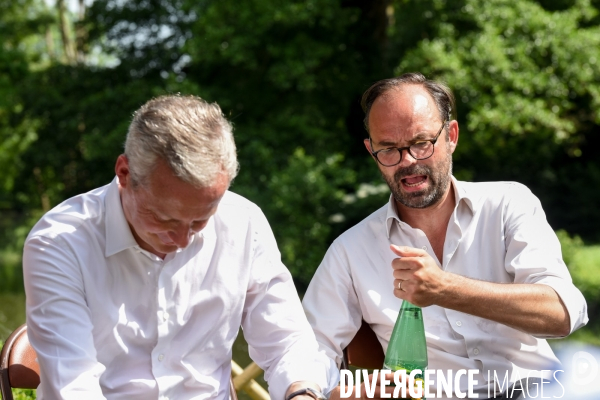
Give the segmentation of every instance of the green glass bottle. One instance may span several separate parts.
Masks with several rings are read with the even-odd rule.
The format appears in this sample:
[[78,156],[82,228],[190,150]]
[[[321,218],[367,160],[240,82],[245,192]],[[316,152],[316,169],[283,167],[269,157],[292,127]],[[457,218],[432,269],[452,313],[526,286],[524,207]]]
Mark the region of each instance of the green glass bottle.
[[[421,308],[412,304],[404,299],[398,315],[389,343],[385,356],[383,368],[393,371],[406,370],[407,378],[413,369],[418,369],[424,372],[428,364],[427,350],[424,326]],[[423,374],[417,374],[414,381],[419,380],[423,381]]]

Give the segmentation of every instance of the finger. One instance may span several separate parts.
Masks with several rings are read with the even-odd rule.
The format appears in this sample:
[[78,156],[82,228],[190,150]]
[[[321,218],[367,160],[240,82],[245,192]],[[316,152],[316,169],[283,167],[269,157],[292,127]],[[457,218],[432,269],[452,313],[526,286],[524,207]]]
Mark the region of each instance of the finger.
[[418,269],[423,267],[427,260],[426,256],[415,257],[407,257],[397,258],[393,259],[391,265],[394,270],[413,270]]
[[[391,398],[393,394],[395,387],[395,386],[394,386],[389,385],[385,386],[384,392],[388,394],[388,395],[386,398]],[[383,396],[380,396],[380,398],[384,398]],[[393,384],[393,381],[392,382]]]
[[[395,386],[392,386],[389,384],[383,387],[381,386],[379,380],[376,384],[376,387],[373,393],[373,398],[376,399],[382,399],[386,398],[390,399],[391,398],[394,391]],[[383,397],[383,393],[387,393],[388,395],[387,397]],[[393,385],[393,380],[392,383]]]
[[393,260],[391,265],[394,271],[407,271],[418,268],[420,264],[420,258],[408,257],[406,258],[397,258]]
[[400,269],[394,269],[392,274],[394,279],[401,280],[409,280],[413,278],[414,278],[414,274],[412,270]]
[[392,244],[391,243],[390,248],[394,253],[400,257],[421,257],[428,253],[423,250],[424,249],[415,248],[407,246],[399,246]]
[[413,287],[413,283],[411,282],[412,281],[396,279],[398,280],[394,280],[394,293],[397,294],[401,294],[406,293],[411,291],[411,287]]
[[[394,372],[389,371],[391,372],[389,372],[385,374],[385,378],[389,383],[385,386],[384,390],[381,391],[379,395],[380,399],[385,397],[381,396],[381,392],[383,392],[387,394],[386,398],[391,398],[394,393],[394,391],[396,387],[394,379]],[[404,383],[401,377],[400,380],[401,384],[405,384]]]
[[387,380],[393,383],[394,381],[394,373],[395,372],[392,371],[388,372],[384,375]]
[[393,278],[396,280],[408,281],[414,279],[414,275],[413,271],[407,270],[394,270],[393,273]]
[[404,282],[404,280],[400,279],[395,279],[394,282],[394,288],[398,290],[403,291],[402,286],[402,285]]

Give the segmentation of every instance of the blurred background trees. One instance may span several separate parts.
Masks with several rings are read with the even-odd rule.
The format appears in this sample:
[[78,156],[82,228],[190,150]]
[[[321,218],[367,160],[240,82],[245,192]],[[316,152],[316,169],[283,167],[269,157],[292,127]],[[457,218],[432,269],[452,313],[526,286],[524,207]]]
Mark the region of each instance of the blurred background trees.
[[[306,287],[330,242],[340,233],[385,203],[389,194],[361,141],[365,137],[359,100],[362,92],[376,80],[414,70],[444,81],[456,92],[461,134],[453,171],[460,180],[515,180],[528,185],[541,199],[550,222],[571,249],[580,245],[576,236],[593,245],[600,240],[600,0],[244,0],[0,0],[0,240],[0,289],[22,290],[18,268],[22,243],[34,220],[61,200],[110,182],[132,112],[152,96],[168,93],[194,94],[218,103],[234,124],[241,170],[231,189],[258,203],[265,212],[278,239],[283,258],[301,291]],[[599,284],[588,291],[598,293]]]

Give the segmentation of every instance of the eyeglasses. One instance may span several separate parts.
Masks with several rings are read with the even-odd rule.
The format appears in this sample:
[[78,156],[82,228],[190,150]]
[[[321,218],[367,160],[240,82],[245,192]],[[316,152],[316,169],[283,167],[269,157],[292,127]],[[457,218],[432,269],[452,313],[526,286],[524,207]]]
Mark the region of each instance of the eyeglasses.
[[[391,147],[379,150],[371,153],[382,166],[393,166],[399,164],[402,160],[403,150],[407,150],[412,157],[416,160],[423,160],[431,157],[434,153],[434,146],[438,139],[446,124],[447,120],[444,121],[434,139],[426,140],[420,140],[407,147]],[[373,149],[372,139],[369,137],[371,149]]]

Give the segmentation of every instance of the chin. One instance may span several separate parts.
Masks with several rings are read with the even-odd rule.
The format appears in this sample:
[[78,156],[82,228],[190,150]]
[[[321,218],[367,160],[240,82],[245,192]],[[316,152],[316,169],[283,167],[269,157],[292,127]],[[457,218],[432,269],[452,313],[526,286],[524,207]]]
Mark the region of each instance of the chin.
[[154,246],[154,248],[158,251],[162,253],[168,253],[176,251],[178,248],[177,246],[173,244],[173,245],[162,244],[159,246]]
[[151,238],[148,238],[145,242],[148,246],[152,248],[153,252],[156,252],[164,254],[172,252],[177,250],[177,249],[176,245],[169,245],[164,243],[159,239],[155,237]]

